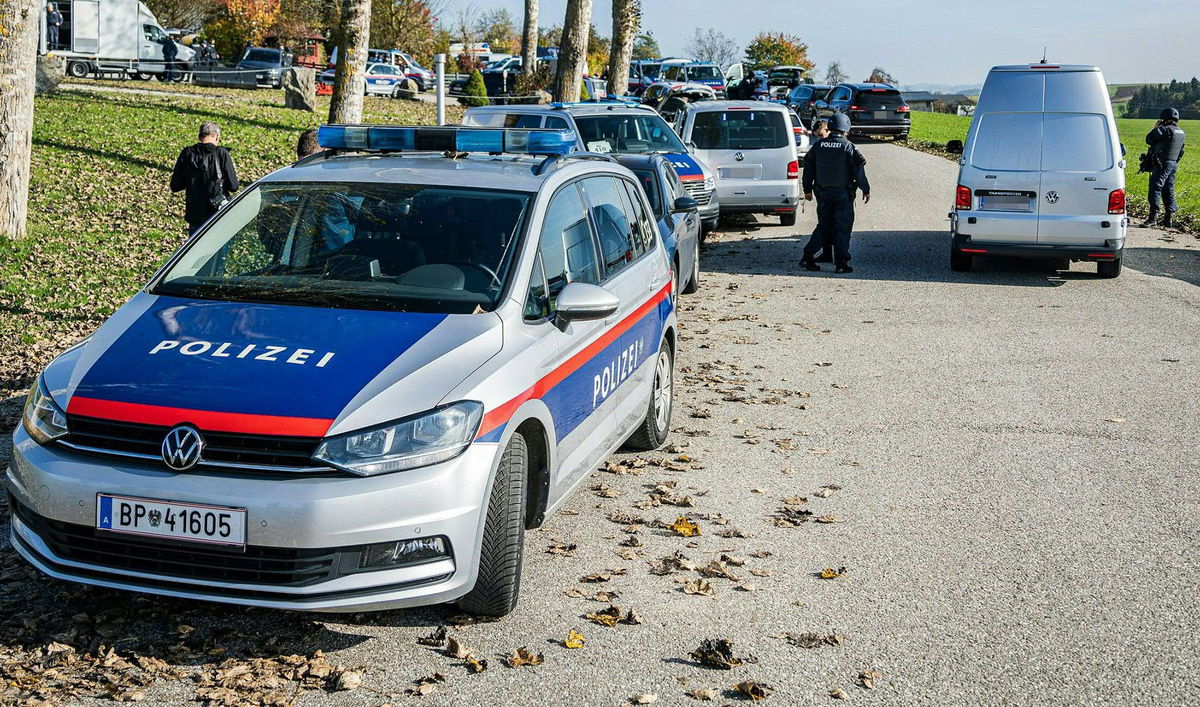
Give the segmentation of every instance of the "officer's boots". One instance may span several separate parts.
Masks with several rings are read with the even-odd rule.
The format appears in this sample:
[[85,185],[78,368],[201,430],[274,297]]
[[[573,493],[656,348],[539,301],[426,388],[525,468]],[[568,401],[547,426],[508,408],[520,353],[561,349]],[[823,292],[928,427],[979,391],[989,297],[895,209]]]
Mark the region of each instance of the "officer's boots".
[[1165,211],[1164,214],[1162,226],[1166,229],[1172,229],[1172,220],[1173,212],[1169,211]]
[[1139,227],[1146,228],[1151,228],[1157,226],[1157,210],[1152,208],[1149,213],[1146,220]]

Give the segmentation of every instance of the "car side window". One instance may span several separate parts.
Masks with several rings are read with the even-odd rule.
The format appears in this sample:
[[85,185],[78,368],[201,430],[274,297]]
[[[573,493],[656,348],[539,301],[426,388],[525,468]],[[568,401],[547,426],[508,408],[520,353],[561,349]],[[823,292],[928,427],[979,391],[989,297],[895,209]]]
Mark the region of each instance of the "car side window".
[[545,118],[545,123],[544,127],[548,129],[564,130],[569,129],[569,125],[565,119],[557,116],[549,116]]
[[571,184],[555,194],[547,208],[539,241],[539,255],[545,275],[546,289],[544,298],[549,312],[554,310],[555,299],[565,286],[571,282],[600,283],[600,274],[595,247],[585,205],[577,185]]
[[529,114],[513,113],[511,114],[506,114],[504,122],[504,127],[509,128],[517,128],[528,129],[541,127],[542,116],[534,114]]
[[638,186],[625,181],[621,180],[624,187],[632,225],[631,237],[632,247],[636,258],[653,249],[657,231],[657,227],[644,207]]
[[631,239],[632,227],[627,199],[621,186],[616,178],[609,176],[587,178],[581,182],[587,199],[595,226],[607,277],[619,272],[629,265],[635,257]]
[[660,170],[668,186],[668,191],[672,200],[685,195],[685,189],[680,179],[674,169],[669,166],[662,166]]
[[529,320],[538,320],[550,317],[550,311],[547,282],[540,250],[535,256],[524,309],[524,319]]

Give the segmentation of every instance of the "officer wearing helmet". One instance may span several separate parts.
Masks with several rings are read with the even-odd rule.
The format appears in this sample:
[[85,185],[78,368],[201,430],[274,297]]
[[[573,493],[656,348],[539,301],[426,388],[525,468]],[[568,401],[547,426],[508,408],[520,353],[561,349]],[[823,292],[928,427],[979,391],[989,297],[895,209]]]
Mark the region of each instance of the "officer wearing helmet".
[[811,272],[821,270],[814,259],[815,254],[829,243],[834,248],[835,273],[851,273],[849,246],[854,219],[854,198],[858,189],[862,190],[864,204],[870,201],[870,187],[865,171],[866,160],[846,135],[851,127],[849,117],[842,113],[835,113],[830,121],[830,134],[815,144],[805,156],[802,182],[805,199],[811,201],[816,194],[818,225],[804,249],[801,265]]
[[1174,185],[1177,166],[1184,153],[1185,139],[1184,131],[1178,127],[1179,113],[1175,108],[1164,108],[1155,126],[1146,136],[1145,141],[1150,147],[1149,153],[1153,166],[1149,182],[1149,191],[1150,213],[1142,227],[1152,227],[1156,225],[1161,200],[1164,211],[1162,226],[1171,229],[1173,213],[1177,210]]

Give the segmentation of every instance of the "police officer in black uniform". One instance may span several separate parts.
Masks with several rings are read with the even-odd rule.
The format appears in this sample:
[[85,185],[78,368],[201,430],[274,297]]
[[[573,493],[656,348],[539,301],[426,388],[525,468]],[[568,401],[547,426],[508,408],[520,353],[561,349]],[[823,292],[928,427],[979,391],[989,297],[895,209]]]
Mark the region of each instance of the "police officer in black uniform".
[[1174,185],[1178,163],[1183,156],[1185,143],[1185,133],[1178,125],[1179,113],[1175,108],[1164,108],[1160,115],[1160,119],[1144,140],[1150,147],[1149,153],[1153,161],[1153,168],[1149,182],[1149,191],[1150,213],[1143,227],[1157,226],[1160,198],[1164,209],[1163,225],[1166,228],[1171,228],[1173,214],[1177,209]]
[[806,200],[812,200],[816,191],[818,226],[804,248],[801,265],[810,271],[819,271],[820,267],[814,260],[815,253],[830,242],[834,248],[835,273],[851,273],[849,246],[854,219],[854,198],[858,189],[862,189],[864,204],[870,201],[870,188],[865,171],[866,160],[846,136],[850,128],[849,117],[837,112],[830,121],[830,135],[811,148],[804,158],[803,187]]

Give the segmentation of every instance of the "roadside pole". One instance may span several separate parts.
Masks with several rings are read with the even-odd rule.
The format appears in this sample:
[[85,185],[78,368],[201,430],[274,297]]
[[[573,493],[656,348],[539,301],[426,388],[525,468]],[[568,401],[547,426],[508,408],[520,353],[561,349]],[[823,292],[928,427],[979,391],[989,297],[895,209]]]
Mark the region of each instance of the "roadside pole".
[[436,74],[436,110],[437,126],[445,125],[445,61],[446,55],[443,53],[437,53],[434,58]]

